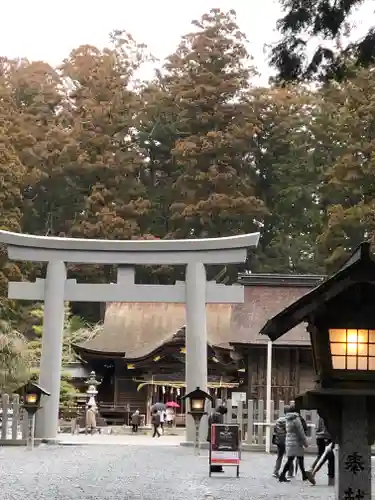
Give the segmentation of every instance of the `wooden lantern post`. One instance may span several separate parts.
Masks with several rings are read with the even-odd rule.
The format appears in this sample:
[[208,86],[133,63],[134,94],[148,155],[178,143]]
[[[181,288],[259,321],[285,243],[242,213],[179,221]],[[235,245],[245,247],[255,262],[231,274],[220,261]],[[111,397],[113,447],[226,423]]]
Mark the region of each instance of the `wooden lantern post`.
[[315,388],[296,398],[296,404],[299,408],[316,409],[325,421],[327,428],[338,447],[337,481],[336,496],[337,500],[371,500],[371,447],[375,438],[375,263],[371,256],[369,243],[362,243],[347,262],[332,276],[267,322],[261,331],[274,341],[301,322],[306,322],[310,335],[317,379]]

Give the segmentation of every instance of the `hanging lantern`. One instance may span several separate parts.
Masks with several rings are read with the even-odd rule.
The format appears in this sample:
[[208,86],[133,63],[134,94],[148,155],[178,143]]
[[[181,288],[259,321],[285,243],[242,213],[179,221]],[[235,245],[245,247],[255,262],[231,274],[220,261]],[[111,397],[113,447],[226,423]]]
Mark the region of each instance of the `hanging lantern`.
[[180,388],[177,388],[177,395],[180,396]]
[[162,386],[162,392],[164,395],[166,391],[165,386]]

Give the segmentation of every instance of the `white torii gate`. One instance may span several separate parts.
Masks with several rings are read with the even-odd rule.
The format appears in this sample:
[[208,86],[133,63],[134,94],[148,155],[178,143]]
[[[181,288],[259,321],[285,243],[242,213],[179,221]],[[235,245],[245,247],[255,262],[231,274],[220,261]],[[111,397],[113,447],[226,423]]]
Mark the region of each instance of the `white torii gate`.
[[[57,437],[57,428],[60,388],[64,315],[64,301],[97,302],[169,302],[186,303],[186,381],[187,391],[194,390],[197,386],[207,391],[207,350],[206,303],[240,303],[244,301],[243,287],[238,285],[227,286],[206,281],[205,264],[221,264],[245,262],[248,248],[258,246],[259,233],[223,238],[187,240],[95,240],[34,236],[0,231],[0,242],[7,245],[9,258],[14,260],[48,262],[46,279],[38,279],[35,283],[9,282],[8,298],[45,301],[44,311],[42,349],[39,384],[51,393],[38,415],[37,437],[54,441]],[[66,280],[66,266],[68,262],[94,264],[118,264],[117,284],[80,284],[73,280]],[[134,281],[134,265],[186,265],[186,281],[170,285],[137,285]],[[187,419],[187,441],[194,441],[195,432],[193,419]]]

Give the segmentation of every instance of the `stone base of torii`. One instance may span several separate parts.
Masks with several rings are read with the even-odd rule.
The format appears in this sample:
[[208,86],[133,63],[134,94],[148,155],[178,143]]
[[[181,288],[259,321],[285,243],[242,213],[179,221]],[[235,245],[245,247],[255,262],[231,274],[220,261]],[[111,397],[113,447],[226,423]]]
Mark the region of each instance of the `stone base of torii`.
[[[44,300],[44,314],[42,348],[40,368],[40,385],[51,393],[38,414],[36,432],[38,438],[54,441],[57,437],[60,388],[65,301],[112,302],[186,302],[186,384],[188,393],[198,386],[207,392],[207,348],[206,303],[241,303],[244,299],[243,287],[236,285],[228,286],[206,281],[205,265],[246,262],[248,248],[258,246],[259,233],[223,238],[187,240],[134,240],[129,241],[107,240],[91,240],[34,236],[0,231],[0,242],[7,245],[10,260],[47,262],[46,278],[33,283],[21,282],[9,282],[8,298],[27,300]],[[66,278],[66,263],[111,264],[119,266],[117,284],[80,284]],[[134,265],[186,265],[185,282],[178,282],[174,285],[137,285],[134,281]],[[187,418],[186,440],[193,441],[195,437],[194,419]],[[202,425],[202,439],[205,439],[206,427]]]

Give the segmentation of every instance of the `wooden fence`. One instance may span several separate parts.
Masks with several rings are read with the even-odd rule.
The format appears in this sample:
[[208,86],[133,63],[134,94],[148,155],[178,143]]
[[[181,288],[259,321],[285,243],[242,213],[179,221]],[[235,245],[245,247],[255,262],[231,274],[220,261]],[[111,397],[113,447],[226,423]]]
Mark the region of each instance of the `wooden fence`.
[[20,406],[19,396],[15,394],[11,396],[5,394],[1,396],[0,407],[0,445],[15,444],[26,444],[28,429],[28,420],[26,411]]
[[[238,406],[234,407],[231,400],[227,400],[225,404],[228,409],[225,419],[225,423],[239,423],[242,439],[246,444],[256,447],[264,448],[266,444],[266,437],[267,429],[270,428],[270,434],[272,437],[273,428],[276,421],[280,416],[284,415],[284,407],[287,404],[280,400],[276,405],[274,401],[271,401],[271,418],[270,427],[267,422],[266,406],[264,400],[248,400],[247,403],[242,402],[238,402]],[[315,445],[315,430],[317,418],[317,413],[314,409],[310,411],[302,410],[301,415],[306,421],[308,428],[307,436],[309,443]],[[215,404],[221,404],[221,400],[217,400]]]
[[[272,400],[271,405],[271,420],[270,427],[267,423],[266,406],[264,401],[260,400],[248,400],[247,403],[239,402],[238,406],[234,407],[231,400],[227,400],[226,403],[228,410],[225,420],[228,423],[238,423],[240,427],[242,439],[246,444],[255,448],[264,449],[266,444],[266,434],[269,427],[271,436],[274,424],[278,417],[284,414],[284,401],[279,401],[276,405]],[[0,405],[0,445],[6,445],[16,441],[16,444],[26,443],[28,431],[28,421],[27,414],[24,409],[20,406],[19,395],[14,395],[10,396],[5,394],[1,396]],[[315,446],[315,426],[317,418],[317,411],[302,411],[301,414],[305,419],[308,426],[308,440]],[[216,400],[215,405],[222,404],[221,400]]]

